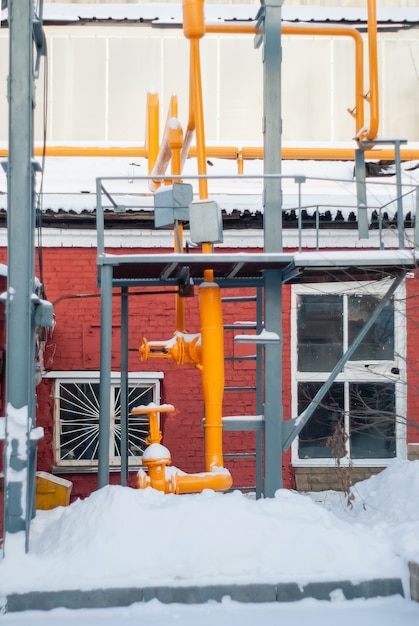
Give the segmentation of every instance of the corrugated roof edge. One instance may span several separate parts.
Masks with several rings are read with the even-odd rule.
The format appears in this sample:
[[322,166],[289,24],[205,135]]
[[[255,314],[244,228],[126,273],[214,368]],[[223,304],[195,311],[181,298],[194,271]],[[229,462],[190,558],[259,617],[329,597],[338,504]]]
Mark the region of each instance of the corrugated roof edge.
[[[182,4],[156,3],[120,4],[63,4],[45,4],[43,12],[43,20],[45,25],[52,24],[75,24],[88,21],[101,22],[131,22],[161,24],[182,24]],[[310,6],[283,6],[282,11],[282,17],[284,21],[297,22],[339,22],[355,24],[367,22],[367,8],[330,7]],[[258,9],[254,4],[205,4],[206,21],[245,21],[254,20]],[[377,23],[388,23],[419,24],[419,8],[405,7],[401,8],[378,8],[377,13]],[[1,14],[1,21],[4,26],[7,22],[7,9],[2,9]]]

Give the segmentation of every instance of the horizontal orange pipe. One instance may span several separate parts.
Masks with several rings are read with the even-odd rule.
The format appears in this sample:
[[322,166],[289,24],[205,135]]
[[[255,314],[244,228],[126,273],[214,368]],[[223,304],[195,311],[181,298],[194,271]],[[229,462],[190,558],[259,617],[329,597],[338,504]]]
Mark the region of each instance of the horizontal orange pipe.
[[[147,158],[147,150],[144,146],[130,147],[93,147],[47,146],[45,152],[46,156],[53,157],[136,157]],[[284,160],[343,160],[354,161],[354,148],[316,147],[282,147],[282,156]],[[250,146],[240,148],[236,146],[206,146],[206,157],[235,160],[240,157],[250,160],[255,159],[263,159],[263,148]],[[365,158],[372,159],[390,160],[394,159],[394,149],[377,147],[372,150],[365,150]],[[402,161],[419,160],[419,149],[405,148],[401,147],[400,152]],[[191,146],[188,157],[196,157],[196,146]],[[43,147],[37,147],[34,152],[39,158],[43,153]],[[0,157],[8,157],[8,149],[0,149]]]
[[[356,100],[354,117],[356,121],[356,132],[360,131],[364,124],[364,101],[363,97],[364,85],[363,56],[363,40],[361,35],[356,29],[348,27],[331,26],[291,25],[283,25],[281,29],[282,34],[286,35],[325,36],[339,36],[350,37],[354,39],[355,47],[355,100]],[[254,34],[258,32],[255,26],[251,24],[228,24],[210,25],[209,23],[206,27],[206,32],[219,34],[223,33],[238,34]],[[375,83],[374,85],[374,94],[375,92]]]
[[219,472],[206,472],[199,474],[176,474],[173,478],[168,481],[172,483],[171,488],[175,494],[182,494],[200,492],[206,489],[211,489],[215,491],[225,491],[231,487],[232,483],[232,478],[230,473],[226,470]]

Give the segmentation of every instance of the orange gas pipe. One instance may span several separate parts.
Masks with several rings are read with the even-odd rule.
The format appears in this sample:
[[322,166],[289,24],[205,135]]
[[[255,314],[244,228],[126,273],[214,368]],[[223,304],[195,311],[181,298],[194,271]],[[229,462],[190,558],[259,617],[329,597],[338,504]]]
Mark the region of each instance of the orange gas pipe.
[[[186,38],[190,40],[190,109],[194,110],[190,119],[194,123],[196,134],[196,139],[198,175],[206,175],[206,163],[205,140],[202,94],[202,89],[200,55],[199,41],[205,34],[204,9],[204,4],[203,0],[183,0],[182,6],[183,16],[183,31]],[[208,189],[206,179],[199,179],[199,195],[201,199],[208,199]]]
[[222,312],[220,288],[215,282],[203,282],[199,288],[199,302],[202,349],[201,353],[202,359],[202,384],[205,407],[205,430],[206,450],[205,454],[206,470],[210,471],[215,467],[223,467],[222,444],[222,406],[224,386],[224,350]]
[[[71,146],[47,146],[45,152],[48,157],[140,157],[147,158],[147,148],[143,146],[123,147],[117,146],[105,147]],[[354,161],[354,149],[349,147],[286,147],[282,148],[283,160],[339,160]],[[263,159],[263,147],[259,146],[206,146],[206,157],[224,159],[237,160],[239,154],[246,160]],[[387,160],[394,159],[394,149],[377,147],[365,151],[366,159]],[[419,160],[419,149],[400,147],[401,161]],[[191,146],[188,157],[195,157],[197,153],[195,146]],[[35,147],[35,156],[42,156],[44,150],[40,147]],[[8,157],[8,149],[0,149],[0,158]]]
[[[314,35],[325,36],[351,37],[354,41],[355,45],[355,110],[351,112],[354,116],[356,121],[356,132],[360,131],[364,124],[364,101],[363,97],[364,87],[363,48],[363,40],[361,35],[356,29],[348,27],[330,26],[313,26],[308,24],[306,25],[283,25],[281,29],[282,34],[287,35],[302,35],[310,36]],[[214,25],[206,24],[206,33],[223,34],[221,33],[244,34],[254,34],[258,31],[254,25],[246,24],[220,24]]]
[[148,173],[150,174],[156,161],[159,150],[159,101],[158,94],[150,91],[147,95],[147,129],[146,146],[148,157]]
[[[178,120],[172,120],[172,123],[169,123],[169,139],[168,141],[171,152],[171,171],[173,175],[181,175],[181,151],[183,143],[183,135],[182,128]],[[185,332],[185,314],[184,299],[177,294],[176,297],[176,331]],[[183,224],[176,219],[174,235],[174,251],[177,253],[183,253]]]
[[370,105],[370,119],[369,126],[366,132],[360,132],[359,140],[374,140],[377,136],[379,124],[379,106],[378,83],[378,68],[377,45],[377,31],[376,8],[376,0],[368,0],[368,40],[369,62],[369,75],[370,89],[367,98]]
[[[173,120],[177,118],[178,114],[178,103],[177,96],[173,95],[171,98],[163,136],[161,145],[151,171],[149,172],[151,176],[164,176],[172,155],[169,145],[170,125],[174,124]],[[149,188],[151,191],[155,191],[161,186],[161,180],[154,180],[150,179],[149,184]]]

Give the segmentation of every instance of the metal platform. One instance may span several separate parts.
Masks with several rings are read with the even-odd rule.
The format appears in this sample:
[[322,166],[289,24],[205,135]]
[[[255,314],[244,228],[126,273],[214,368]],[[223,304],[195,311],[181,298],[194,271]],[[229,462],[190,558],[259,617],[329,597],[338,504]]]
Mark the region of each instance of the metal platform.
[[[211,268],[214,272],[214,280],[222,286],[231,288],[249,286],[256,286],[262,283],[267,270],[281,270],[284,283],[377,280],[385,277],[398,275],[401,271],[412,270],[417,266],[417,254],[410,250],[391,250],[375,251],[355,250],[342,252],[328,251],[298,252],[292,253],[257,253],[167,254],[154,254],[116,255],[104,253],[98,257],[98,266],[112,268],[112,287],[151,286],[170,286],[183,284],[190,279],[197,284],[203,281],[204,271]],[[99,271],[98,278],[99,287],[101,273]]]

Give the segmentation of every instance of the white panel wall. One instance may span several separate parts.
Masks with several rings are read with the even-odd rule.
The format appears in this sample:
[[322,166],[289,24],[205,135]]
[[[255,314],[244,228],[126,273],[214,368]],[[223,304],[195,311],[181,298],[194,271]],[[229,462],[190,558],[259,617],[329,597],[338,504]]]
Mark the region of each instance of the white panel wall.
[[[174,93],[178,95],[180,120],[184,129],[187,125],[189,104],[189,44],[183,37],[182,30],[126,26],[46,27],[48,43],[48,142],[65,143],[143,143],[145,139],[146,94],[149,89],[157,90],[160,98],[162,127],[166,117],[170,96]],[[283,139],[287,142],[330,141],[350,141],[354,136],[355,124],[348,112],[355,104],[355,48],[352,39],[303,36],[283,36]],[[201,42],[202,80],[205,106],[206,138],[209,143],[262,144],[261,122],[263,106],[261,49],[255,51],[251,35],[208,35]],[[410,141],[419,141],[419,30],[379,35],[380,71],[380,137],[405,137]],[[7,141],[7,29],[0,31],[0,141]],[[36,85],[36,140],[42,141],[43,75]],[[366,90],[368,86],[368,72],[366,72]]]

